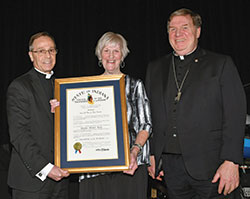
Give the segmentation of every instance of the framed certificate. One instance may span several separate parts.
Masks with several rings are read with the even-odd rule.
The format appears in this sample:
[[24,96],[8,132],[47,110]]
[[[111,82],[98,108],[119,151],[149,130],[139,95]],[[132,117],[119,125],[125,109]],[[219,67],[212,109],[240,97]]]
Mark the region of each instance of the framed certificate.
[[55,98],[60,102],[60,106],[55,109],[55,165],[72,173],[95,172],[122,171],[129,168],[129,156],[130,152],[127,119],[125,88],[125,75],[104,75],[102,76],[94,76],[71,78],[55,79]]

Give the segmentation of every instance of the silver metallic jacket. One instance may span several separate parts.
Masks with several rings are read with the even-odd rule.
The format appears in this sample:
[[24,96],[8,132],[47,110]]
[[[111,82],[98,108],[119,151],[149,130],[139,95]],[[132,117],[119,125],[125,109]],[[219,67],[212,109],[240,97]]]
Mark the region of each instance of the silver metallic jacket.
[[[151,116],[149,98],[148,100],[143,82],[139,79],[135,79],[130,77],[131,76],[126,75],[125,80],[126,106],[127,104],[127,116],[130,144],[130,148],[134,144],[137,135],[140,131],[145,130],[149,133],[149,137],[151,136],[152,128]],[[150,157],[149,138],[144,145],[142,149],[142,153],[137,157],[137,161],[138,165],[146,164],[150,164]],[[84,179],[94,177],[100,175],[99,173],[88,173],[80,175],[79,179],[80,181]],[[100,173],[104,174],[106,173]]]
[[[131,78],[130,76],[126,75],[125,80],[125,90],[126,94],[127,110],[127,116],[129,133],[130,141],[130,146],[131,148],[134,143],[137,135],[140,131],[145,130],[149,133],[149,137],[151,135],[151,131],[152,127],[151,118],[150,106],[149,101],[146,94],[145,88],[142,81],[138,79]],[[149,140],[147,140],[142,149],[142,154],[138,156],[137,161],[138,165],[145,164],[149,164],[149,155],[150,157],[149,148]]]

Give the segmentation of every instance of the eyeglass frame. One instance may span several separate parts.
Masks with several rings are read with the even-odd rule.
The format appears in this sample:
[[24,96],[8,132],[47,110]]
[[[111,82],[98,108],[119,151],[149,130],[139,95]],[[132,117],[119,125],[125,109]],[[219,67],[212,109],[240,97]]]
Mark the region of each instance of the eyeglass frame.
[[32,50],[30,51],[36,53],[40,56],[43,56],[47,54],[48,53],[51,55],[56,55],[58,53],[58,49],[54,48],[50,48],[52,49],[45,50],[45,49],[36,50]]

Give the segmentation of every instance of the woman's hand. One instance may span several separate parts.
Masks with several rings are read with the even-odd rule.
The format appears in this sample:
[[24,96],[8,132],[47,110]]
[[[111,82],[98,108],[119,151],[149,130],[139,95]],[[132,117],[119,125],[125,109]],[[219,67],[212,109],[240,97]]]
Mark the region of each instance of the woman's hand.
[[137,156],[139,152],[139,149],[137,147],[133,147],[131,150],[130,155],[130,161],[129,170],[124,171],[122,172],[130,175],[134,175],[135,172],[138,167],[137,162]]
[[58,99],[54,99],[50,100],[51,109],[51,113],[55,113],[55,108],[59,106],[60,106],[60,102],[58,101],[56,100]]
[[137,160],[138,153],[139,153],[141,149],[142,148],[135,145],[143,146],[147,140],[149,136],[149,133],[145,130],[143,130],[139,132],[134,143],[135,143],[131,149],[130,154],[130,161],[129,170],[124,171],[123,173],[130,174],[130,175],[134,175],[135,172],[138,167]]
[[150,166],[148,166],[148,170],[149,176],[151,176],[154,180],[155,178],[155,159],[153,155],[151,155],[150,158]]

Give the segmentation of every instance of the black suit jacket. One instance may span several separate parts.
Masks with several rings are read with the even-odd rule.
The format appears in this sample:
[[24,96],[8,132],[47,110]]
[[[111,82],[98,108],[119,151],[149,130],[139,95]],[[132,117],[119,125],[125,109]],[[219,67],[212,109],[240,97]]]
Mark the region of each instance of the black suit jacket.
[[[229,56],[221,55],[201,49],[199,49],[197,54],[191,65],[190,72],[183,87],[183,91],[178,109],[177,127],[180,145],[186,168],[190,175],[196,179],[205,180],[210,178],[214,175],[216,170],[224,160],[229,160],[240,164],[243,160],[243,147],[246,111],[246,103],[244,90],[236,68],[232,60]],[[169,67],[172,67],[171,60],[172,53],[171,53],[149,64],[147,72],[146,83],[147,93],[151,102],[151,107],[153,130],[153,137],[151,141],[152,152],[155,156],[157,165],[161,156],[165,142],[166,131],[168,126],[166,122],[168,105],[168,98],[166,90],[168,81]]]
[[30,71],[14,80],[10,85],[7,92],[7,110],[10,139],[13,147],[12,150],[11,159],[9,168],[8,183],[10,187],[26,191],[38,191],[48,179],[43,182],[35,176],[35,175],[49,163],[53,163],[53,139],[53,116],[50,110],[50,106],[49,102],[50,98],[43,87],[38,76],[38,72],[32,69]]

